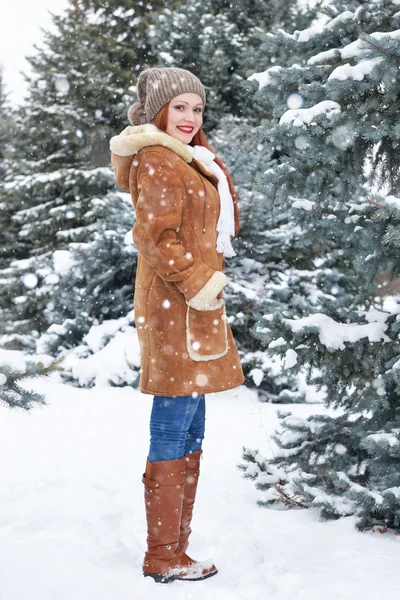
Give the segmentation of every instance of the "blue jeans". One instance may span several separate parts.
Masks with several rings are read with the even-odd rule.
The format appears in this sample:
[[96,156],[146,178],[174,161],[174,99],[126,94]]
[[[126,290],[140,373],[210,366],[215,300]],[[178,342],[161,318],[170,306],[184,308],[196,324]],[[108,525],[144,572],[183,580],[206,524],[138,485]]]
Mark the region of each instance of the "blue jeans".
[[205,394],[200,394],[196,397],[190,396],[178,396],[174,397],[162,396],[154,396],[150,422],[150,447],[148,459],[151,462],[183,458],[184,455],[201,449],[205,428]]

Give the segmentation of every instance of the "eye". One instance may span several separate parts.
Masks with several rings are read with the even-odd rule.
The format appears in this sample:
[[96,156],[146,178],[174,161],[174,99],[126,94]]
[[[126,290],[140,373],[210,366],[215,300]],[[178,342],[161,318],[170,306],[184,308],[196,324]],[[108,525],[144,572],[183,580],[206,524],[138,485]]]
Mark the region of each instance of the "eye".
[[204,112],[203,111],[203,109],[201,108],[197,108],[196,111],[200,113]]
[[174,108],[178,109],[185,108],[181,105],[174,106],[176,107]]

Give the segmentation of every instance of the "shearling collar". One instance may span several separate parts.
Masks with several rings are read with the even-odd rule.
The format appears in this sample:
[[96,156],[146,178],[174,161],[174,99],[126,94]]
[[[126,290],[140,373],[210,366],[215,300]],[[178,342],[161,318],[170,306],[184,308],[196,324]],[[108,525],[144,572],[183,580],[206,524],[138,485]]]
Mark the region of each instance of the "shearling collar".
[[[135,154],[145,147],[155,145],[161,145],[173,151],[187,163],[191,163],[193,160],[192,154],[181,141],[171,136],[150,123],[136,126],[128,126],[118,135],[112,137],[110,141],[110,150],[115,154],[121,156],[130,156]],[[213,176],[205,163],[198,160],[194,162],[200,163],[208,176]]]

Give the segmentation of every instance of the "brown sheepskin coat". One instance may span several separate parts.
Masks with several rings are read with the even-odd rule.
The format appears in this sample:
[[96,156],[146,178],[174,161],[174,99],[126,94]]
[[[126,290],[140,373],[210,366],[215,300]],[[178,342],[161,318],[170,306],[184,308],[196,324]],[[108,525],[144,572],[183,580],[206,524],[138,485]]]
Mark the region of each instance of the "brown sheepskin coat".
[[[141,362],[139,389],[146,394],[178,396],[216,392],[233,388],[243,383],[244,378],[239,356],[226,315],[222,289],[228,280],[224,273],[224,256],[216,251],[216,227],[220,209],[217,179],[207,170],[206,165],[195,160],[184,144],[151,124],[127,128],[111,140],[112,161],[118,187],[130,192],[136,215],[136,221],[132,231],[134,243],[139,252],[134,299],[134,316],[140,344]],[[235,201],[235,233],[239,231],[239,211]],[[207,304],[216,296],[220,301],[214,306]]]

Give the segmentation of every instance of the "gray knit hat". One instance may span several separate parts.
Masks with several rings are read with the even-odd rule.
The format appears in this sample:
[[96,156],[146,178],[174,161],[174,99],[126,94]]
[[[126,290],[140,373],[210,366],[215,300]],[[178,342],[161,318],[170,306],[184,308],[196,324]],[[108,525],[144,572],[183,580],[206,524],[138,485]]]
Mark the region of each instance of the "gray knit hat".
[[150,122],[164,105],[168,103],[172,98],[184,93],[190,92],[198,94],[202,98],[204,106],[206,101],[206,96],[204,88],[199,79],[189,71],[179,68],[150,68],[143,71],[139,76],[137,88],[138,101],[129,108],[128,113],[128,118],[132,125],[139,125]]

